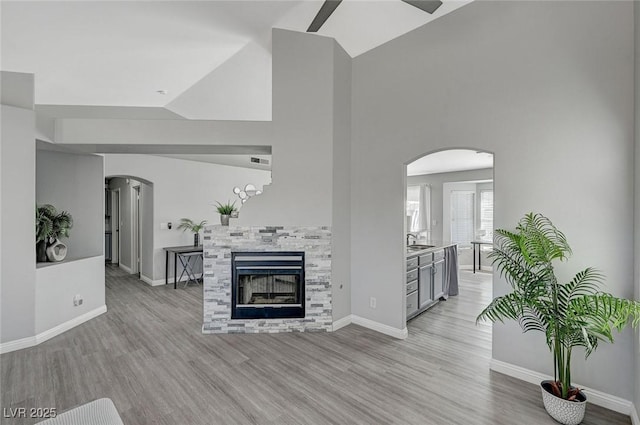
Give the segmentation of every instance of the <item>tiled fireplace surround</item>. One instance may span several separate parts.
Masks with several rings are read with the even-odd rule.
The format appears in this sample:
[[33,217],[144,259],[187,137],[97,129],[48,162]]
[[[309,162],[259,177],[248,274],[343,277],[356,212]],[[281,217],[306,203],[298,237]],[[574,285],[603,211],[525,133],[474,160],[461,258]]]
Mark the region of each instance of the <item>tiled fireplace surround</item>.
[[[332,330],[331,255],[331,227],[237,227],[216,225],[207,227],[204,232],[204,312],[203,333],[260,333],[328,331]],[[292,251],[305,251],[305,317],[288,319],[231,319],[231,251],[237,252]]]

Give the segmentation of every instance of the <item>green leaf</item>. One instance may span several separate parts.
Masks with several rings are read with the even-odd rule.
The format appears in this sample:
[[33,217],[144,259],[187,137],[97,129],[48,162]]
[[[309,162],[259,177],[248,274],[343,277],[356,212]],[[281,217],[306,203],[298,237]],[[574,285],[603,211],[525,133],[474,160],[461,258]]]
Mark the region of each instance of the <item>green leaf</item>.
[[71,214],[66,211],[58,213],[55,207],[49,204],[46,204],[36,207],[36,242],[49,239],[58,239],[62,237],[69,237],[70,232],[69,231],[73,226],[73,220]]
[[218,213],[222,214],[223,215],[231,215],[235,210],[236,212],[235,204],[235,200],[232,204],[228,201],[226,204],[222,204],[219,202],[217,202],[218,207],[217,208]]
[[178,228],[183,230],[183,232],[188,230],[194,233],[199,233],[206,224],[207,222],[208,221],[204,220],[198,223],[196,223],[192,220],[187,218],[182,218]]

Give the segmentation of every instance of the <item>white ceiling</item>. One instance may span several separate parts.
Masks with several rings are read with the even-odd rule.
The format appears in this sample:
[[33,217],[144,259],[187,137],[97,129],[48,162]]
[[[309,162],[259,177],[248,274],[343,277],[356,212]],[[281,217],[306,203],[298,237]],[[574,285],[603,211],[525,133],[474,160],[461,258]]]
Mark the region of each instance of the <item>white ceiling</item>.
[[437,152],[423,157],[407,165],[407,175],[409,176],[471,170],[493,168],[493,154],[485,152],[480,152],[473,150],[456,149]]
[[444,0],[442,5],[432,15],[424,12],[400,0],[344,0],[317,33],[335,38],[350,56],[355,57],[404,34],[446,14],[470,2],[472,0]]
[[[2,69],[36,74],[36,104],[159,107],[188,104],[186,118],[211,119],[270,119],[270,98],[265,101],[265,93],[270,93],[270,61],[259,58],[230,61],[224,72],[213,72],[247,46],[258,45],[270,53],[271,31],[273,27],[305,31],[322,5],[324,0],[116,1],[40,1],[2,0],[1,5],[1,33]],[[464,5],[470,1],[447,0],[432,16],[399,0],[344,0],[318,33],[335,38],[351,56],[356,56]],[[266,76],[261,86],[242,92],[239,102],[226,102],[215,87],[243,87],[243,79],[254,78],[259,69],[246,72],[246,67],[261,68]],[[212,113],[196,113],[189,103],[203,102]],[[192,87],[211,92],[196,96],[188,91]],[[175,103],[183,94],[189,94],[183,101]],[[237,76],[238,81],[230,81],[228,76]],[[167,95],[158,94],[157,90],[167,90]],[[265,55],[258,49],[253,49],[256,55]],[[219,76],[221,82],[211,81]]]
[[[220,65],[253,40],[268,44],[272,27],[300,1],[91,1],[2,1],[2,69],[36,74],[36,103],[41,104],[133,106],[164,106]],[[157,90],[167,90],[167,95],[158,94]]]

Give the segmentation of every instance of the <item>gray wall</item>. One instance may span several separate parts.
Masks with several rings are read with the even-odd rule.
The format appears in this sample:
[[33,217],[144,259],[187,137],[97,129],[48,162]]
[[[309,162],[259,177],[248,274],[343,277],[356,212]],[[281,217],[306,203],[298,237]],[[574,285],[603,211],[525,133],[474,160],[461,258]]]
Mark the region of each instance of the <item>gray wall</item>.
[[[34,218],[35,200],[35,145],[34,132],[35,120],[33,110],[1,105],[0,110],[2,124],[1,129],[0,160],[0,228],[1,232],[0,245],[0,343],[33,336],[35,329],[35,222]],[[3,88],[6,82],[3,75]]]
[[141,250],[140,254],[141,258],[141,274],[152,279],[154,267],[153,261],[154,251],[154,211],[153,186],[142,181],[140,193],[140,218]]
[[[35,314],[35,334],[42,334],[72,320],[77,323],[78,319],[87,314],[94,316],[100,311],[105,311],[105,270],[104,257],[100,255],[81,259],[75,261],[58,263],[46,263],[36,269]],[[75,307],[72,300],[77,293],[83,300],[83,304]]]
[[51,204],[59,211],[67,211],[73,216],[73,224],[69,239],[62,238],[62,242],[68,246],[67,260],[100,255],[104,254],[104,202],[103,157],[94,155],[82,155],[37,149],[36,158],[36,201],[38,205]]
[[334,103],[333,113],[334,117],[333,130],[333,161],[332,234],[332,313],[334,321],[349,315],[351,311],[351,236],[350,232],[351,222],[351,193],[350,172],[351,150],[351,59],[339,45],[335,44],[334,51],[334,85],[333,89]]
[[4,71],[0,71],[0,83],[1,87],[0,94],[0,104],[33,111],[35,106],[34,103],[34,74]]
[[[403,204],[407,163],[427,153],[447,148],[475,148],[495,153],[495,227],[513,228],[522,215],[532,210],[544,213],[566,233],[575,253],[571,261],[556,268],[562,278],[569,278],[576,271],[590,265],[599,267],[607,277],[606,290],[621,296],[633,296],[633,137],[634,123],[633,2],[497,2],[475,2],[354,59],[353,66],[352,214],[359,219],[352,221],[352,313],[399,329],[404,326],[404,211]],[[634,364],[631,331],[617,335],[616,345],[603,345],[585,364],[579,352],[574,359],[574,381],[626,399],[633,391],[633,379],[625,365]],[[516,323],[493,326],[493,358],[544,373],[553,373],[552,361],[542,335],[523,334]],[[494,295],[504,294],[508,285],[494,276]],[[368,307],[369,296],[377,297],[378,309]]]
[[341,72],[334,66],[336,43],[333,39],[309,34],[273,29],[273,103],[272,184],[266,187],[262,196],[254,198],[244,206],[238,224],[243,225],[300,225],[321,226],[330,225],[332,220],[333,156],[334,131],[333,127],[334,111],[334,72]]
[[438,223],[434,226],[432,223],[432,238],[440,240],[450,240],[449,235],[443,235],[443,184],[449,182],[484,180],[493,180],[493,169],[484,169],[480,170],[473,170],[456,172],[438,173],[426,175],[407,176],[407,186],[412,185],[427,184],[431,185],[431,218]]

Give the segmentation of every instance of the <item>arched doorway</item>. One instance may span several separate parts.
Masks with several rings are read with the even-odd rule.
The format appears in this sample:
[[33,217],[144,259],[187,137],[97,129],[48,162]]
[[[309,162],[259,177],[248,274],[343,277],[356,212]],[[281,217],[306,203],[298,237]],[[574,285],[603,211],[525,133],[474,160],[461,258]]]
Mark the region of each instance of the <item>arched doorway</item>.
[[[406,256],[407,263],[406,316],[409,333],[422,331],[439,322],[446,329],[448,317],[452,326],[466,327],[473,333],[475,325],[468,327],[469,319],[473,319],[492,299],[492,268],[488,257],[493,237],[493,192],[494,174],[492,153],[476,149],[449,149],[426,153],[406,164],[406,192],[405,197],[406,219],[404,225],[407,243]],[[490,341],[492,328],[481,326],[479,331]],[[439,286],[443,278],[445,283]]]
[[105,177],[105,259],[107,264],[115,265],[129,274],[136,274],[141,280],[152,281],[154,252],[153,245],[153,183],[145,179],[134,176],[118,176]]

